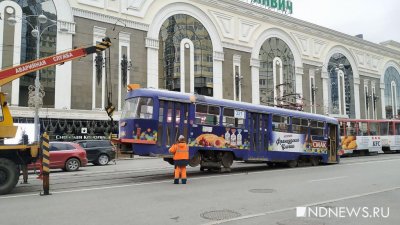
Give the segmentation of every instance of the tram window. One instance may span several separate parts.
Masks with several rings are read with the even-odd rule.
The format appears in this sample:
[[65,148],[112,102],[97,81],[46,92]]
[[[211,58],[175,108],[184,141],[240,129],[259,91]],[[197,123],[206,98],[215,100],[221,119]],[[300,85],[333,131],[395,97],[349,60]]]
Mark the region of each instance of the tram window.
[[388,128],[389,133],[387,134],[391,135],[394,135],[395,134],[393,130],[393,125],[390,121],[388,124],[389,130]]
[[324,132],[323,133],[324,129],[324,124],[323,122],[315,121],[311,120],[310,123],[310,134],[312,135],[323,136]]
[[344,124],[346,125],[347,123],[346,131],[346,136],[356,136],[356,126],[357,124],[353,122],[349,122]]
[[368,126],[367,122],[359,122],[358,125],[358,136],[368,136]]
[[196,124],[214,125],[218,125],[219,123],[219,118],[220,110],[218,106],[213,106],[197,104],[196,107],[195,120],[196,118]]
[[288,132],[288,117],[283,116],[273,115],[272,122],[273,131],[282,132]]
[[340,122],[340,131],[341,135],[345,135],[345,133],[346,123],[344,122]]
[[370,125],[370,132],[369,132],[371,136],[376,135],[380,134],[379,133],[379,123],[373,122],[372,122],[368,125]]
[[292,118],[292,132],[295,133],[300,133],[301,127],[301,119],[297,118]]
[[400,123],[395,123],[395,133],[396,131],[395,135],[400,135]]
[[292,131],[293,133],[304,134],[308,133],[308,120],[306,119],[296,118],[292,117]]
[[164,110],[164,106],[165,102],[164,101],[160,101],[159,104],[159,122],[163,122]]
[[153,113],[153,100],[152,98],[144,97],[137,97],[129,99],[125,102],[124,110],[121,116],[122,119],[128,118],[131,119],[139,118],[144,119],[152,119]]
[[[244,118],[237,118],[235,115],[235,109],[225,108],[223,110],[223,126],[240,128],[244,128]],[[244,111],[241,111],[244,113],[238,113],[241,115],[245,115]]]
[[387,122],[381,122],[380,124],[379,122],[380,132],[379,134],[382,135],[388,135],[389,133],[389,123]]

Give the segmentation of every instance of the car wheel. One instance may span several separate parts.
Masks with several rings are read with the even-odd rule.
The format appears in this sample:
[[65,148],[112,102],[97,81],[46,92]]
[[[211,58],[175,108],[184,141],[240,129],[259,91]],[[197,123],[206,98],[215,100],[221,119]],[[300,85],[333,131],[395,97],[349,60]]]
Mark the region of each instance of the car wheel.
[[18,183],[19,175],[19,171],[15,163],[9,159],[1,158],[0,161],[0,195],[9,193],[16,185]]
[[96,164],[97,165],[103,166],[108,164],[109,162],[109,157],[105,154],[101,154],[98,158]]
[[79,160],[75,158],[72,158],[68,160],[67,161],[65,164],[65,170],[69,172],[72,171],[76,171],[78,170],[80,166],[80,162]]

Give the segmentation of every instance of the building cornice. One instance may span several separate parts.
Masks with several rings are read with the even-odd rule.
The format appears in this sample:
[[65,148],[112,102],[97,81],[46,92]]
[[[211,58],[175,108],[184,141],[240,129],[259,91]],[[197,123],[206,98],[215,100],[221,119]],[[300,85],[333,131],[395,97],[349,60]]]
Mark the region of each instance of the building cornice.
[[246,46],[240,45],[234,43],[226,42],[222,42],[223,49],[224,48],[240,51],[243,52],[251,53],[252,52],[252,48]]
[[242,1],[222,0],[191,0],[215,8],[220,8],[233,13],[247,17],[251,17],[258,20],[262,20],[294,30],[314,35],[314,36],[327,39],[359,48],[360,49],[372,52],[390,57],[400,59],[400,51],[393,49],[368,41],[324,27],[308,22],[276,12],[260,7]]
[[76,8],[72,8],[73,14],[75,16],[93,20],[110,24],[116,24],[118,21],[118,25],[121,26],[121,24],[124,24],[129,28],[145,31],[148,31],[149,27],[149,25],[142,23],[130,20],[120,18],[103,14],[99,13]]

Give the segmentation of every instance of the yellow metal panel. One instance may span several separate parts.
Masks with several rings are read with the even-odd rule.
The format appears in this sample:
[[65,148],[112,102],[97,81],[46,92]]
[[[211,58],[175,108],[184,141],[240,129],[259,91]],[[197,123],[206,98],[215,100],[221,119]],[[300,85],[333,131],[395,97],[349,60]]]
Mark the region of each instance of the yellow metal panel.
[[1,126],[0,124],[0,137],[3,138],[14,138],[16,134],[18,127],[16,126]]

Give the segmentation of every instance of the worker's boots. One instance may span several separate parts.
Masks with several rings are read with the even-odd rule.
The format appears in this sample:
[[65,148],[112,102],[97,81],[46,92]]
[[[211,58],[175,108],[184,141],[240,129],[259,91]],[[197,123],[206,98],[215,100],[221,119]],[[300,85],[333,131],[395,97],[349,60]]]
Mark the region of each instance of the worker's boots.
[[187,180],[188,179],[182,179],[182,184],[186,184]]
[[179,179],[174,179],[174,184],[179,184]]

